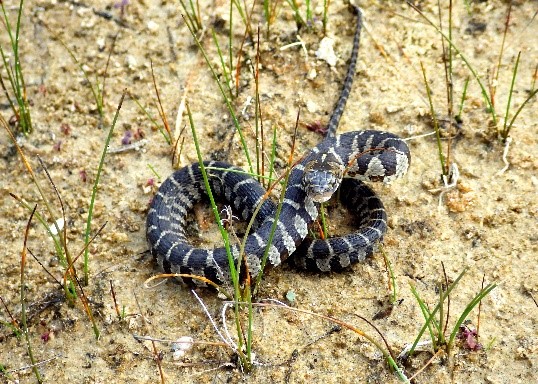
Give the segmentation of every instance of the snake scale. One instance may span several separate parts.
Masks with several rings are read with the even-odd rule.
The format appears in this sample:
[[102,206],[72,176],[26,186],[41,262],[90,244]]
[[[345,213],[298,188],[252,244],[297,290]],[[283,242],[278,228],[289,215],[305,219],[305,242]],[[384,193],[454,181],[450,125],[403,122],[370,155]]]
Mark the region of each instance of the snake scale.
[[[326,137],[297,164],[291,170],[271,243],[268,242],[275,220],[276,205],[271,200],[262,198],[266,191],[254,178],[245,174],[241,169],[224,162],[204,161],[204,166],[209,167],[208,176],[213,195],[232,207],[234,214],[249,221],[257,204],[261,206],[255,218],[255,230],[246,238],[243,256],[251,275],[255,276],[261,271],[264,252],[268,254],[267,265],[276,266],[290,257],[297,266],[323,272],[343,269],[365,258],[372,253],[375,243],[381,240],[387,228],[385,209],[380,199],[363,181],[382,181],[387,183],[406,174],[410,161],[410,152],[405,142],[396,135],[386,132],[370,130],[349,132],[335,135],[352,85],[359,47],[362,17],[358,8],[354,6],[357,16],[357,24],[350,61],[343,88],[328,125]],[[186,230],[187,217],[197,202],[208,200],[199,163],[177,170],[162,183],[152,201],[147,218],[147,239],[151,252],[162,269],[167,272],[202,276],[217,283],[222,283],[231,281],[226,248],[205,249],[193,247],[187,239]],[[309,225],[317,219],[320,203],[329,199],[339,186],[341,201],[355,217],[356,231],[344,236],[322,240],[307,239]],[[230,247],[234,260],[239,259],[240,245],[233,243]],[[183,278],[183,282],[205,285],[196,279]]]

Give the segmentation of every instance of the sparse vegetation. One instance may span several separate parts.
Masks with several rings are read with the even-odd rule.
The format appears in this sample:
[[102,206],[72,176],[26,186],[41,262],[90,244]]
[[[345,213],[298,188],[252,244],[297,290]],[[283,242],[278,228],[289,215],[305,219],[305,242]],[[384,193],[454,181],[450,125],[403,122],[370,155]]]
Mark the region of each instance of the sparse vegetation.
[[8,79],[9,87],[6,84],[0,72],[0,83],[13,114],[14,121],[20,129],[20,131],[26,135],[32,132],[33,128],[30,110],[30,103],[28,97],[26,85],[24,78],[20,53],[20,39],[24,0],[20,0],[17,12],[16,22],[14,31],[8,16],[8,12],[3,1],[0,2],[0,5],[3,18],[2,23],[10,42],[11,54],[6,51],[1,43],[0,46],[0,55],[2,56],[3,68]]
[[[42,6],[15,1],[14,5],[2,2],[0,79],[5,97],[0,103],[0,178],[5,203],[0,205],[4,254],[0,267],[0,352],[0,378],[7,381],[108,380],[178,382],[189,380],[297,381],[306,371],[314,381],[365,381],[369,379],[411,383],[424,372],[446,380],[497,378],[516,371],[531,382],[536,374],[525,365],[532,360],[527,312],[536,307],[531,250],[535,178],[532,174],[538,64],[533,62],[536,50],[513,36],[537,25],[526,4],[508,4],[502,17],[480,2],[422,2],[416,12],[399,3],[369,4],[365,13],[368,29],[358,69],[363,85],[350,96],[353,103],[345,130],[370,127],[362,111],[371,111],[370,124],[405,135],[420,127],[417,115],[431,117],[437,148],[420,140],[412,142],[415,160],[408,182],[394,193],[379,187],[388,211],[390,230],[374,259],[342,275],[299,274],[291,279],[287,268],[250,277],[247,262],[228,253],[232,282],[222,287],[197,276],[228,299],[223,304],[212,291],[186,290],[173,284],[143,289],[143,281],[154,272],[143,236],[148,202],[171,169],[185,165],[196,151],[210,200],[211,219],[201,214],[193,219],[198,241],[205,242],[204,221],[215,222],[220,236],[216,246],[240,244],[242,252],[255,219],[239,229],[233,223],[234,212],[220,210],[207,181],[214,168],[204,167],[202,160],[228,155],[268,189],[265,199],[276,194],[278,217],[291,168],[316,139],[305,127],[313,115],[324,121],[331,101],[325,88],[341,81],[349,35],[341,5],[327,1],[265,0],[259,3],[239,0],[210,5],[200,0],[185,0],[150,11],[148,4],[124,0],[104,10],[73,2]],[[458,188],[450,172],[457,159],[469,188],[477,192],[477,204],[460,213],[436,212],[424,174],[433,169]],[[487,21],[487,34],[496,38],[493,52],[458,36],[470,18]],[[106,152],[128,132],[144,131],[149,144],[127,154],[108,156]],[[321,27],[335,38],[336,68],[314,58]],[[115,115],[106,132],[87,123],[106,117],[105,99],[117,98],[127,84]],[[68,33],[61,37],[39,30],[45,19],[59,33],[52,20],[62,18]],[[298,35],[310,58],[303,67],[301,52],[280,50]],[[87,47],[105,67],[94,75],[84,67]],[[469,276],[483,275],[509,284],[469,284]],[[503,160],[515,164],[503,177],[498,175],[502,142],[506,143]],[[411,80],[410,92],[395,96],[390,83]],[[126,70],[125,54],[135,55],[139,64]],[[105,51],[92,47],[98,39],[112,43]],[[219,141],[232,139],[228,154],[220,151]],[[439,259],[445,260],[440,280],[433,271]],[[300,110],[303,117],[294,124],[287,116]],[[45,296],[51,290],[63,297],[57,302]],[[339,361],[358,370],[342,373]],[[323,232],[327,235],[329,219],[322,213]],[[449,369],[436,367],[436,361],[448,361]],[[394,350],[411,341],[400,357]],[[375,306],[391,308],[378,316]],[[416,57],[406,46],[418,45]],[[387,83],[367,85],[381,77]],[[461,372],[462,360],[472,369]],[[163,273],[147,280],[172,277]],[[61,69],[49,64],[62,59]],[[229,127],[235,134],[221,135]],[[419,356],[419,346],[428,348]],[[487,361],[472,359],[487,355]]]

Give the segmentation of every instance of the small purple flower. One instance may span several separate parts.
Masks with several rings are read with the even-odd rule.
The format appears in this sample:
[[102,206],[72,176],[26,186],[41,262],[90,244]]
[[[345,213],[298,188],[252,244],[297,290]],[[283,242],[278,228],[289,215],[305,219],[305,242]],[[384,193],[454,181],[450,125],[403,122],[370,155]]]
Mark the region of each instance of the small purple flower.
[[123,137],[121,141],[122,145],[126,145],[131,144],[132,135],[132,131],[130,130],[126,130]]
[[129,0],[122,0],[119,2],[114,4],[114,8],[118,9],[119,7],[121,15],[123,16],[125,12],[126,7],[129,5]]
[[483,347],[478,341],[478,335],[476,330],[472,329],[465,325],[461,325],[459,330],[457,334],[458,339],[462,340],[466,349],[473,351],[477,351],[482,349]]

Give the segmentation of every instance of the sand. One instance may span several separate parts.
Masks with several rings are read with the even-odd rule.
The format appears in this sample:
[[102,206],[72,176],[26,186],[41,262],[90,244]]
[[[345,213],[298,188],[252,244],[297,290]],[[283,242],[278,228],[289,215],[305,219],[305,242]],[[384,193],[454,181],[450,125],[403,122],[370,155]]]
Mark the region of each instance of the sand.
[[[87,213],[99,161],[110,126],[124,88],[131,95],[123,103],[110,145],[112,151],[147,139],[139,148],[106,155],[97,195],[91,234],[106,222],[106,226],[90,246],[90,282],[84,289],[101,335],[97,341],[80,300],[69,306],[58,285],[29,254],[25,270],[30,342],[44,382],[137,383],[160,381],[156,353],[166,382],[183,383],[399,383],[379,350],[363,337],[348,330],[334,330],[335,324],[307,314],[268,308],[254,310],[254,371],[243,374],[231,349],[214,343],[222,342],[208,318],[209,313],[222,332],[222,301],[211,289],[194,290],[207,309],[206,313],[190,289],[169,281],[149,289],[144,281],[159,272],[146,251],[145,220],[149,202],[157,186],[173,171],[170,147],[132,98],[136,98],[152,117],[159,120],[150,66],[151,59],[164,110],[174,133],[183,130],[184,143],[179,163],[182,167],[197,160],[186,114],[178,113],[185,96],[192,111],[204,158],[225,160],[246,167],[241,144],[219,90],[181,17],[182,10],[178,2],[130,1],[123,9],[112,2],[25,1],[21,39],[21,55],[35,132],[17,138],[57,216],[51,219],[6,131],[0,132],[0,236],[3,252],[0,262],[0,358],[5,382],[36,382],[30,363],[24,338],[15,336],[5,322],[21,319],[20,265],[25,229],[30,212],[8,194],[14,193],[43,214],[49,224],[61,217],[60,205],[37,160],[40,155],[62,198],[66,215],[68,247],[73,256],[83,249]],[[417,383],[530,383],[538,381],[538,312],[537,221],[538,217],[537,98],[530,101],[515,121],[508,150],[497,134],[503,126],[515,58],[522,51],[509,119],[530,93],[538,57],[537,1],[514,1],[498,78],[494,79],[506,20],[507,2],[454,2],[452,39],[486,85],[496,85],[495,105],[498,121],[495,127],[477,82],[460,58],[453,59],[455,108],[459,108],[464,82],[470,79],[459,126],[449,130],[442,42],[439,34],[408,6],[399,2],[362,1],[366,26],[362,39],[355,82],[339,130],[382,129],[410,139],[412,161],[408,176],[390,186],[372,186],[382,198],[390,218],[383,248],[394,270],[398,298],[391,310],[373,319],[387,305],[391,291],[382,252],[342,273],[320,274],[297,271],[287,264],[266,273],[257,300],[276,299],[296,308],[342,319],[380,341],[376,332],[358,316],[368,319],[384,336],[396,355],[416,338],[425,320],[410,289],[414,286],[431,309],[436,305],[444,278],[443,265],[450,283],[464,270],[468,271],[451,294],[447,337],[464,309],[485,283],[498,285],[482,302],[479,324],[477,309],[468,316],[470,330],[479,329],[478,348],[472,335],[452,347],[450,358],[442,352],[413,380]],[[321,137],[306,126],[327,123],[346,72],[355,20],[340,0],[330,4],[327,35],[334,40],[335,67],[315,56],[322,38],[321,5],[314,3],[314,29],[298,31],[288,4],[282,1],[268,35],[261,5],[255,5],[252,19],[253,35],[259,23],[261,46],[260,93],[265,137],[276,126],[278,172],[286,165],[297,112],[301,111],[296,143],[297,158],[318,142]],[[244,42],[238,96],[233,102],[249,148],[254,153],[254,80],[255,44],[248,38]],[[204,33],[202,40],[212,63],[221,69],[210,32],[212,28],[226,53],[229,27],[228,3],[200,3]],[[437,118],[441,121],[444,153],[451,135],[450,162],[460,170],[456,185],[441,194],[435,189],[443,188],[437,145],[433,126],[420,63],[425,69]],[[64,274],[45,229],[33,218],[27,246],[57,280]],[[83,65],[93,83],[102,78],[114,36],[117,36],[106,75],[103,122],[83,74],[57,38],[62,38]],[[209,210],[203,209],[196,222],[202,229],[193,231],[193,240],[210,246],[220,241]],[[135,334],[169,341],[188,336],[200,343],[175,358],[169,342],[136,341]],[[433,357],[430,345],[402,364],[409,378]],[[233,53],[235,62],[243,39],[244,25],[235,11]],[[417,2],[427,16],[438,24],[436,0]],[[8,120],[13,113],[2,95],[2,115]],[[15,21],[16,3],[6,2],[9,18]],[[118,319],[110,285],[125,317]],[[444,29],[447,25],[447,2],[442,2]],[[82,277],[82,259],[76,260],[77,273]],[[8,47],[6,34],[2,28],[2,47]],[[227,324],[233,328],[229,310]]]

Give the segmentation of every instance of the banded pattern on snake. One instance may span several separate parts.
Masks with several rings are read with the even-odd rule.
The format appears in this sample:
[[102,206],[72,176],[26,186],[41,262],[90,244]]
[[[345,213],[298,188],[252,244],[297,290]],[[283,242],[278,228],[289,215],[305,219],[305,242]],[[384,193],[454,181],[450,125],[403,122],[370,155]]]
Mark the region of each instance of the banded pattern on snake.
[[[250,219],[257,204],[263,204],[256,218],[256,230],[247,237],[243,256],[253,277],[260,273],[262,257],[268,247],[268,265],[276,266],[293,254],[294,263],[299,266],[320,271],[340,270],[371,255],[375,243],[381,239],[386,231],[386,214],[381,200],[361,181],[382,181],[386,183],[404,175],[409,165],[410,157],[409,149],[403,140],[388,132],[365,130],[335,135],[352,83],[360,40],[361,14],[356,7],[358,18],[352,53],[343,90],[329,122],[327,137],[307,154],[290,172],[282,207],[271,244],[268,241],[275,218],[275,204],[269,200],[261,200],[266,191],[253,177],[237,172],[238,168],[223,162],[204,162],[204,167],[212,167],[208,174],[213,195],[229,203],[246,221]],[[199,163],[196,163],[175,172],[161,185],[150,206],[147,221],[147,238],[151,251],[161,268],[166,272],[199,275],[218,283],[230,281],[228,260],[225,248],[208,249],[196,248],[189,243],[185,231],[186,219],[194,204],[207,198]],[[342,237],[325,240],[306,240],[309,225],[317,219],[319,203],[328,200],[340,185],[340,198],[355,215],[359,230]],[[231,245],[231,251],[235,261],[239,256],[239,244]]]

